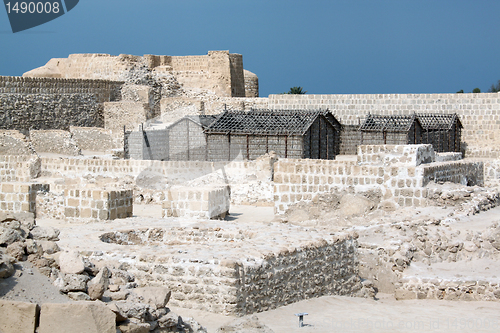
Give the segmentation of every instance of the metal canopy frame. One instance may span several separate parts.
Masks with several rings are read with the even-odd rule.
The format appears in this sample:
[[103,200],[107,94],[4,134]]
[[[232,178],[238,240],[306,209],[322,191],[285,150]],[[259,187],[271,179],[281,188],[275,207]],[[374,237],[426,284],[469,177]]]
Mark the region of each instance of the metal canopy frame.
[[425,114],[417,114],[417,115],[423,127],[424,131],[435,130],[452,130],[455,125],[457,124],[459,128],[464,128],[457,114],[456,113],[452,114],[433,114],[427,113]]
[[368,114],[368,115],[363,124],[359,128],[360,131],[375,132],[409,132],[411,128],[415,122],[420,122],[416,115],[376,115]]
[[335,128],[338,128],[339,124],[332,124],[333,115],[327,111],[315,110],[262,110],[240,111],[226,111],[218,116],[216,120],[206,128],[205,133],[210,134],[225,134],[254,135],[270,135],[291,136],[296,135],[303,136],[318,117],[322,117]]

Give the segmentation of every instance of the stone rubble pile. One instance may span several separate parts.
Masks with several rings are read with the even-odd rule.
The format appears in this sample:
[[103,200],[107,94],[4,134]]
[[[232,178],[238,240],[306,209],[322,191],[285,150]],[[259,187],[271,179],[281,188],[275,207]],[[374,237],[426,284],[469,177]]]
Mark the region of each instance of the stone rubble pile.
[[451,267],[459,263],[464,264],[487,260],[494,262],[500,260],[500,226],[498,220],[482,230],[467,230],[467,226],[457,227],[460,222],[460,216],[471,215],[498,205],[498,192],[475,189],[471,191],[458,190],[437,192],[432,199],[444,206],[457,206],[458,210],[445,219],[422,219],[417,217],[413,220],[406,220],[388,225],[380,225],[369,227],[363,232],[385,238],[383,242],[372,243],[360,242],[360,265],[367,267],[365,277],[371,280],[385,292],[392,291],[397,299],[426,298],[452,300],[500,300],[500,284],[494,279],[482,277],[488,272],[480,272],[478,277],[457,275],[453,278],[438,275],[434,278],[415,276],[406,271],[414,265],[421,267],[433,267],[445,264]]
[[[207,332],[204,328],[191,318],[184,319],[172,312],[166,307],[171,295],[170,289],[163,287],[146,287],[138,288],[133,275],[126,271],[126,267],[98,267],[84,256],[75,251],[62,251],[57,244],[59,231],[53,228],[36,226],[35,220],[32,214],[16,213],[1,213],[0,218],[0,278],[8,278],[15,273],[14,264],[18,261],[29,261],[43,274],[52,279],[54,284],[60,291],[76,301],[92,301],[103,302],[116,316],[116,322],[117,332],[153,333],[168,332]],[[66,314],[73,311],[65,309]],[[42,320],[44,313],[42,304]],[[50,314],[50,309],[45,312]]]

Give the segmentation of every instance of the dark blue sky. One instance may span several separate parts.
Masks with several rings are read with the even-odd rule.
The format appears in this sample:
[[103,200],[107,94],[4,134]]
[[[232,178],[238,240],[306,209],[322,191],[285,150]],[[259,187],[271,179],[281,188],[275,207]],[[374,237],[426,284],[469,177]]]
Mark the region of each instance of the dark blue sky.
[[204,55],[210,50],[223,50],[243,54],[244,67],[258,75],[261,96],[287,91],[291,86],[301,86],[310,93],[344,94],[363,93],[428,93],[455,92],[461,89],[468,93],[478,86],[483,92],[500,79],[500,0],[420,0],[416,1],[396,0],[312,0],[304,1],[286,0],[81,0],[73,10],[59,18],[33,29],[12,34],[5,9],[0,9],[0,75],[20,75],[24,72],[43,65],[52,57],[66,57],[72,53],[84,53],[184,55]]

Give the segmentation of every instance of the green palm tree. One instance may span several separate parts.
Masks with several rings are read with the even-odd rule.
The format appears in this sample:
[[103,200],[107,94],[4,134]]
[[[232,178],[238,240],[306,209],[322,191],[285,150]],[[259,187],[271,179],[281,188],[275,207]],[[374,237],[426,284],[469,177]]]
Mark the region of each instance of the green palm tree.
[[286,94],[306,94],[307,92],[308,91],[304,91],[302,87],[298,86],[294,86],[296,87],[291,87],[288,93]]

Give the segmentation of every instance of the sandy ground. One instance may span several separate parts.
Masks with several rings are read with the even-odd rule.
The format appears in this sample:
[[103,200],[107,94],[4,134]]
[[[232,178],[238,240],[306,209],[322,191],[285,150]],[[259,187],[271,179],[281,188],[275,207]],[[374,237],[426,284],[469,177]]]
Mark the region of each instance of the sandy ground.
[[[487,302],[481,301],[469,302],[427,300],[414,300],[396,301],[392,295],[378,294],[376,300],[371,299],[331,296],[306,300],[272,310],[256,314],[259,319],[276,333],[293,332],[500,332],[500,302]],[[61,229],[61,248],[79,248],[83,241],[87,250],[89,245],[114,247],[119,245],[99,242],[95,235],[111,229],[143,227],[142,217],[161,226],[161,208],[156,205],[135,205],[133,219],[117,220],[105,224],[95,223],[71,223],[55,220],[37,220],[38,225],[50,225]],[[0,281],[0,298],[42,303],[66,302],[68,298],[62,295],[51,285],[50,280],[30,267],[28,263],[22,263],[14,277]],[[495,278],[500,266],[495,261],[465,263],[443,263],[433,266],[432,270],[418,263],[413,263],[408,270],[408,274],[427,276],[435,274],[466,277],[469,273],[475,277]],[[228,219],[233,222],[260,223],[268,223],[274,219],[273,207],[233,206]],[[236,318],[234,317],[188,309],[170,308],[176,313],[184,317],[193,317],[211,332]],[[500,206],[482,214],[461,219],[455,223],[457,228],[482,230],[496,220],[500,220]],[[403,219],[417,213],[408,211],[392,215],[391,219],[378,214],[379,223]],[[421,211],[416,215],[446,215],[450,212],[439,208]],[[308,312],[304,319],[305,327],[299,327],[296,313]],[[373,235],[372,241],[377,241],[379,235]],[[489,271],[484,268],[492,265]]]
[[[276,333],[313,332],[500,332],[500,303],[494,302],[463,302],[428,300],[414,300],[396,301],[392,295],[378,294],[378,300],[337,296],[330,296],[306,300],[272,310],[256,314],[260,321]],[[195,310],[172,308],[173,311],[182,316],[192,316],[210,332],[214,332],[219,326],[230,321],[235,318]],[[304,318],[304,327],[299,327],[297,313],[309,313]]]

